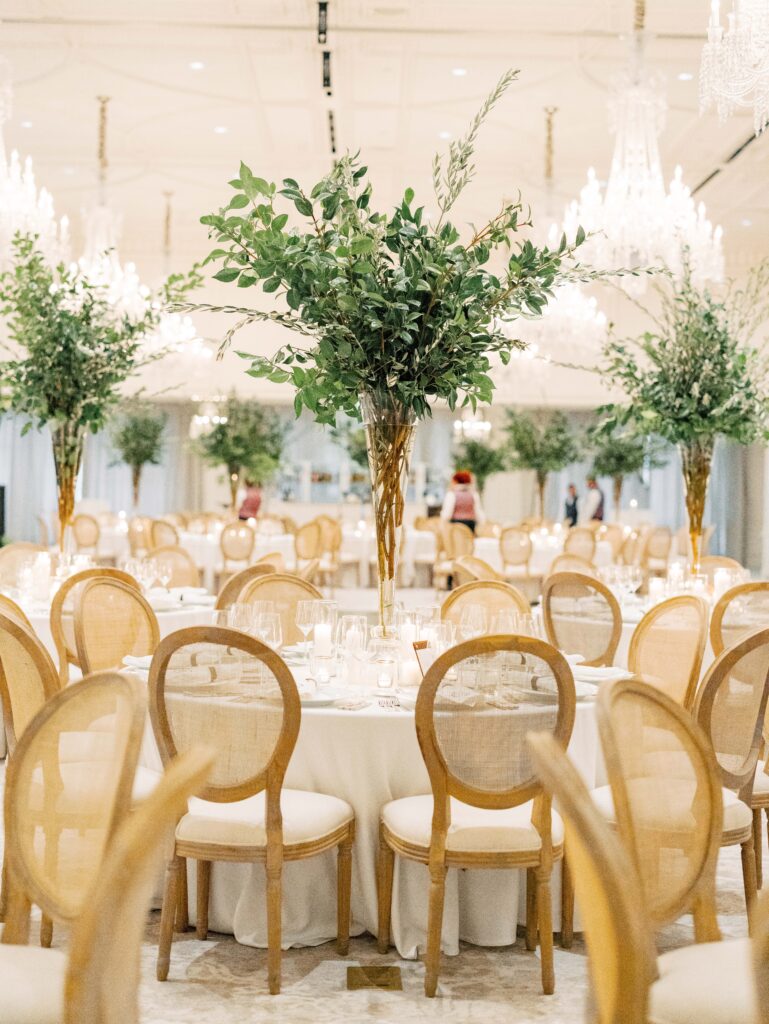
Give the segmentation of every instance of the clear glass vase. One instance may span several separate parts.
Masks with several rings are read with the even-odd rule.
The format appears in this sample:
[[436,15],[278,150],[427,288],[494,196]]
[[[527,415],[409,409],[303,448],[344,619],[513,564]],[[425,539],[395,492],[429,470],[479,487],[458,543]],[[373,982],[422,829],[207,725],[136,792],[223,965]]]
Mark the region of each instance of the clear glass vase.
[[360,395],[361,414],[366,433],[375,526],[379,599],[379,621],[384,637],[391,629],[393,623],[398,562],[404,518],[409,466],[415,432],[415,414],[387,392],[371,391]]
[[82,463],[86,432],[83,426],[69,422],[53,424],[51,428],[58,497],[59,545],[61,555],[65,554],[67,536],[74,510],[76,483]]
[[691,562],[690,571],[694,574],[699,572],[701,556],[704,511],[713,454],[713,439],[706,439],[679,445],[682,464],[691,551]]

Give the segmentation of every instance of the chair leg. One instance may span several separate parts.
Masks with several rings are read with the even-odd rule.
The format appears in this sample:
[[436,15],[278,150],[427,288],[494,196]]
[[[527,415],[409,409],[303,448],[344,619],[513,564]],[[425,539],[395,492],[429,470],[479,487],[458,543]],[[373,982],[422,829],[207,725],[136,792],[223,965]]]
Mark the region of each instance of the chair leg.
[[174,927],[174,921],[178,913],[179,892],[182,872],[186,873],[186,860],[175,856],[167,863],[162,905],[156,975],[158,981],[166,981],[170,966],[170,957]]
[[387,844],[384,838],[382,826],[380,822],[378,861],[377,866],[378,921],[378,951],[383,954],[388,952],[390,943],[390,930],[394,859],[394,852]]
[[175,928],[178,933],[184,933],[189,927],[187,864],[187,858],[178,857],[178,873],[176,890],[177,896],[177,901],[175,921]]
[[743,880],[747,912],[749,933],[752,933],[752,915],[757,892],[756,881],[756,862],[752,836],[749,840],[741,844],[741,853],[743,876]]
[[753,841],[755,857],[757,890],[762,888],[762,834],[761,809],[753,809]]
[[337,858],[337,954],[344,956],[348,955],[349,945],[351,902],[352,848],[352,836],[351,834],[339,844]]
[[200,940],[206,940],[208,932],[208,921],[211,863],[210,861],[198,860],[197,865],[196,892],[196,937]]
[[6,856],[4,849],[2,867],[2,872],[0,876],[0,922],[4,922],[7,914],[8,900],[8,880]]
[[440,963],[441,939],[445,892],[445,885],[447,869],[444,865],[438,865],[430,868],[430,881],[427,942],[424,960],[425,964],[425,994],[429,997],[434,997],[436,993]]
[[536,950],[537,938],[537,898],[536,875],[534,869],[527,869],[526,874],[526,917],[525,940],[527,950],[532,951]]
[[45,948],[50,948],[53,936],[53,921],[45,915],[42,915],[40,929],[40,945]]
[[537,869],[536,876],[536,899],[538,915],[542,984],[544,994],[553,994],[555,986],[553,952],[552,900],[550,878],[550,871],[545,872],[541,869]]
[[271,856],[272,851],[268,849],[266,868],[267,921],[268,929],[268,981],[270,994],[279,994],[281,981],[282,900],[282,848]]
[[565,949],[571,949],[573,941],[574,895],[573,881],[571,875],[570,867],[565,851],[562,861],[562,895],[561,918],[561,946]]

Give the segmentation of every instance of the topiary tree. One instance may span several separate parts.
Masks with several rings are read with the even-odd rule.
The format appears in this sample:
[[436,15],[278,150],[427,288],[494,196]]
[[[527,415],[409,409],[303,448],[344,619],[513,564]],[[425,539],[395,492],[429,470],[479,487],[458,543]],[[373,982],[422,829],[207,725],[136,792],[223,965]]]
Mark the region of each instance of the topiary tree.
[[168,418],[145,402],[133,401],[124,405],[113,422],[111,432],[112,446],[120,457],[114,464],[123,463],[131,467],[133,507],[138,508],[141,476],[144,465],[155,465],[159,464],[162,453],[162,438]]
[[664,465],[664,460],[660,456],[662,446],[660,442],[647,435],[642,435],[629,430],[610,429],[597,425],[588,432],[588,445],[593,454],[592,472],[597,477],[611,477],[613,482],[613,493],[615,516],[619,517],[622,491],[625,475],[640,474],[645,466],[651,467]]
[[538,505],[540,518],[544,516],[544,492],[549,473],[559,471],[581,457],[581,445],[573,427],[561,412],[546,414],[525,414],[508,409],[506,429],[508,466],[512,469],[530,469],[536,473],[538,492]]
[[274,413],[265,409],[256,402],[239,399],[231,394],[222,410],[220,421],[207,433],[198,438],[195,447],[199,455],[210,465],[226,467],[231,497],[231,510],[235,511],[238,488],[243,477],[260,484],[268,483],[277,470],[282,452],[284,439],[284,429],[280,418]]
[[459,444],[455,452],[454,463],[456,470],[469,470],[475,478],[480,495],[482,496],[488,477],[494,473],[502,471],[506,468],[504,453],[483,440],[466,439]]

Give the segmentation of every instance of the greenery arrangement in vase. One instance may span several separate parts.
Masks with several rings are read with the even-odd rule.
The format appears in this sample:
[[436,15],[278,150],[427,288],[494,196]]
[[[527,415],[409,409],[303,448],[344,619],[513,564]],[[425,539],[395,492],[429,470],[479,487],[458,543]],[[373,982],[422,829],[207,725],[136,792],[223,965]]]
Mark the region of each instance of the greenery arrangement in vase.
[[279,416],[263,407],[256,401],[239,399],[234,394],[229,396],[226,402],[220,410],[220,421],[196,440],[194,447],[197,452],[209,465],[226,468],[230,493],[230,511],[236,513],[237,494],[242,480],[261,485],[267,483],[274,477],[279,465],[284,443],[284,429]]
[[[563,238],[554,250],[515,239],[518,230],[529,223],[521,201],[505,202],[489,221],[463,238],[447,216],[474,174],[473,153],[480,126],[518,73],[506,72],[474,118],[466,135],[450,144],[447,159],[435,156],[432,173],[438,215],[431,220],[408,187],[400,203],[388,214],[371,210],[372,187],[357,156],[342,156],[327,175],[306,192],[294,178],[285,178],[280,189],[241,165],[230,202],[216,213],[201,218],[217,242],[208,260],[222,265],[214,277],[244,289],[257,286],[280,301],[280,308],[268,311],[230,306],[182,306],[178,309],[229,312],[239,317],[222,342],[225,347],[239,328],[269,319],[300,336],[301,344],[286,343],[270,358],[239,353],[251,361],[248,374],[294,385],[296,414],[306,407],[320,423],[334,424],[338,411],[363,421],[367,434],[377,546],[380,620],[385,632],[391,621],[409,460],[416,421],[431,414],[431,403],[442,400],[452,407],[491,401],[494,384],[489,374],[492,357],[508,363],[512,350],[524,344],[502,331],[502,321],[540,315],[555,287],[567,279],[590,280],[602,275],[579,267],[573,253],[585,238],[581,229],[571,245]],[[278,201],[286,199],[303,223],[294,227]]]
[[603,371],[608,381],[624,390],[629,404],[606,406],[602,428],[609,430],[632,423],[640,432],[656,434],[678,447],[681,460],[694,572],[699,568],[704,510],[715,442],[720,436],[744,445],[769,437],[769,361],[752,341],[769,316],[769,262],[760,264],[749,273],[743,287],[729,286],[720,299],[694,285],[685,259],[682,279],[655,287],[662,307],[655,317],[646,309],[654,328],[637,339],[623,340],[610,337],[605,346]]
[[6,320],[9,332],[8,359],[0,363],[0,380],[4,408],[29,418],[23,433],[34,427],[51,431],[58,492],[59,539],[61,550],[74,508],[76,480],[81,467],[86,434],[100,431],[120,397],[121,386],[142,366],[166,353],[153,340],[165,306],[178,301],[200,281],[196,271],[170,277],[156,295],[145,289],[125,303],[111,291],[109,282],[83,264],[50,266],[35,246],[34,238],[17,236],[12,245],[12,264],[0,277],[0,311]]
[[587,432],[587,444],[592,453],[592,473],[597,477],[608,477],[612,478],[614,511],[615,518],[620,518],[623,484],[626,476],[640,475],[645,468],[659,467],[665,464],[661,456],[661,446],[658,440],[648,435],[642,435],[632,430],[620,429],[608,429],[600,423]]
[[457,446],[454,456],[455,470],[467,470],[473,474],[479,494],[482,498],[487,480],[492,474],[503,471],[507,468],[504,452],[485,441],[468,438],[463,441]]
[[536,475],[538,499],[538,515],[540,519],[544,518],[545,500],[545,491],[548,475],[552,472],[557,472],[581,458],[582,448],[578,435],[563,413],[529,414],[508,410],[506,428],[507,438],[508,466],[512,469],[533,470]]
[[162,452],[162,439],[168,417],[145,402],[133,401],[124,405],[112,426],[111,437],[112,445],[119,457],[119,461],[130,467],[132,476],[132,494],[134,511],[138,508],[142,470],[145,465],[159,465]]

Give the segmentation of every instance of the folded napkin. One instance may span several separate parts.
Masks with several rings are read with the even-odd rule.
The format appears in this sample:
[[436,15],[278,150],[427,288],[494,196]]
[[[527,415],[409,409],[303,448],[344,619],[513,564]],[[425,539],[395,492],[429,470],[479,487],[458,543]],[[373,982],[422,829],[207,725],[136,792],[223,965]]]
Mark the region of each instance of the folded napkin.
[[170,588],[170,594],[183,600],[196,595],[208,595],[208,590],[204,587],[181,586]]
[[598,683],[628,678],[632,675],[630,672],[619,667],[609,666],[591,666],[579,665],[573,667],[573,672],[575,680],[586,682]]
[[461,705],[470,707],[474,706],[485,699],[481,693],[467,687],[459,685],[453,685],[449,686],[441,686],[439,693],[439,700],[441,704]]
[[[575,679],[575,690],[577,698],[593,697],[597,692],[598,687],[596,683],[585,681]],[[548,676],[537,679],[537,686],[535,692],[553,694],[557,693],[557,686],[553,677]]]
[[135,668],[148,671],[151,665],[153,655],[141,656],[129,656],[124,656],[123,665],[130,668]]

